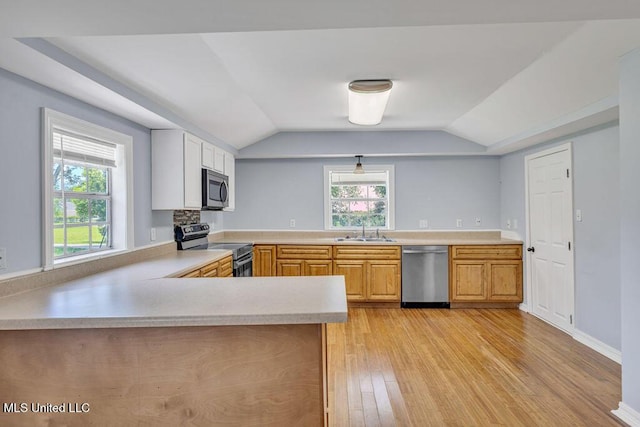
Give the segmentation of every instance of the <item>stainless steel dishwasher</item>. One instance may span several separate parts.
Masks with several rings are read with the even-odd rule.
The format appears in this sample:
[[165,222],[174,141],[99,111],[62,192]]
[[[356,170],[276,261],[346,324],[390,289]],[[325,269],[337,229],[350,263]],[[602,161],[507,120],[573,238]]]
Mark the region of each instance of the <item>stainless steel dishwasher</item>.
[[448,263],[448,246],[402,246],[402,286],[401,307],[406,308],[449,308]]

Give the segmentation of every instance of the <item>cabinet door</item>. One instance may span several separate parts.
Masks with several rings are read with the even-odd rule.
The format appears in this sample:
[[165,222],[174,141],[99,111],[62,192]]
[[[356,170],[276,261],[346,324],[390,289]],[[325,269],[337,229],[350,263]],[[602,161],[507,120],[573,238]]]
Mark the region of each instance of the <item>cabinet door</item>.
[[201,269],[201,277],[218,277],[219,262],[215,262],[211,263]]
[[451,301],[482,301],[486,300],[488,295],[487,284],[487,263],[483,261],[465,260],[452,260],[451,283]]
[[202,146],[202,167],[209,169],[214,169],[215,161],[215,148],[213,145],[203,141]]
[[333,275],[344,275],[347,298],[350,301],[361,301],[366,299],[366,261],[360,260],[340,260],[336,261],[333,261]]
[[253,276],[276,276],[276,245],[255,245],[253,249]]
[[401,266],[400,261],[368,261],[368,278],[367,299],[371,301],[400,301]]
[[309,276],[313,276],[332,275],[332,261],[324,260],[304,260],[304,275]]
[[303,260],[276,260],[276,266],[277,276],[301,276],[305,275],[304,272]]
[[223,173],[225,172],[225,152],[216,146],[214,149],[214,163],[213,168],[216,172]]
[[218,277],[231,277],[233,274],[233,263],[232,256],[227,256],[220,261],[220,264],[218,272]]
[[189,134],[185,134],[184,147],[184,204],[185,208],[195,208],[200,209],[202,206],[201,181],[201,140]]
[[488,300],[493,301],[522,302],[522,265],[521,261],[494,261],[489,264],[489,269],[490,283]]
[[233,155],[229,153],[225,152],[224,155],[224,174],[228,176],[228,207],[224,208],[224,211],[235,211],[235,159]]
[[200,269],[198,269],[183,275],[179,277],[184,278],[197,278],[201,277],[201,273]]

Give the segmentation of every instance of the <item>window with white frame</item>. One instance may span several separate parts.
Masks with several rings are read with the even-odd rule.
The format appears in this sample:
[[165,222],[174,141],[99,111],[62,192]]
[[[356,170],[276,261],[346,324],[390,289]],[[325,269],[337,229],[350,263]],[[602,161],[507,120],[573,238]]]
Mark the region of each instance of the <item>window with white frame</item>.
[[371,165],[366,168],[365,173],[357,174],[353,172],[353,166],[324,166],[325,216],[325,229],[359,229],[363,227],[368,228],[394,229],[394,167],[389,165]]
[[45,236],[44,240],[45,268],[51,267],[57,262],[88,257],[110,250],[123,250],[133,246],[132,187],[132,137],[47,109],[43,109],[44,147],[46,170],[44,176]]

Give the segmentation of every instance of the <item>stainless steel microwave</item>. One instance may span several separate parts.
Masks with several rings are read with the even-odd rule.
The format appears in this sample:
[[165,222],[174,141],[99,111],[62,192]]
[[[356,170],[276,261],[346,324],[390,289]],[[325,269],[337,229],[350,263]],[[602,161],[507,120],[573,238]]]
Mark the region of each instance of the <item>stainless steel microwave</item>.
[[202,210],[221,210],[228,206],[229,189],[228,184],[228,176],[206,169],[202,169]]

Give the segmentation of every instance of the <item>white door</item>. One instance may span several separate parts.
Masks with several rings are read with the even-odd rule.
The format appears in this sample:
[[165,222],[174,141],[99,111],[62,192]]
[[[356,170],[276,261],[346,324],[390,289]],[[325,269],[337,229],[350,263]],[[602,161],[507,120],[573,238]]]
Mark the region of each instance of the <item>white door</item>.
[[528,212],[528,245],[527,249],[530,305],[533,314],[562,329],[568,331],[573,330],[574,293],[572,199],[571,159],[571,148],[569,144],[532,155],[526,157]]

